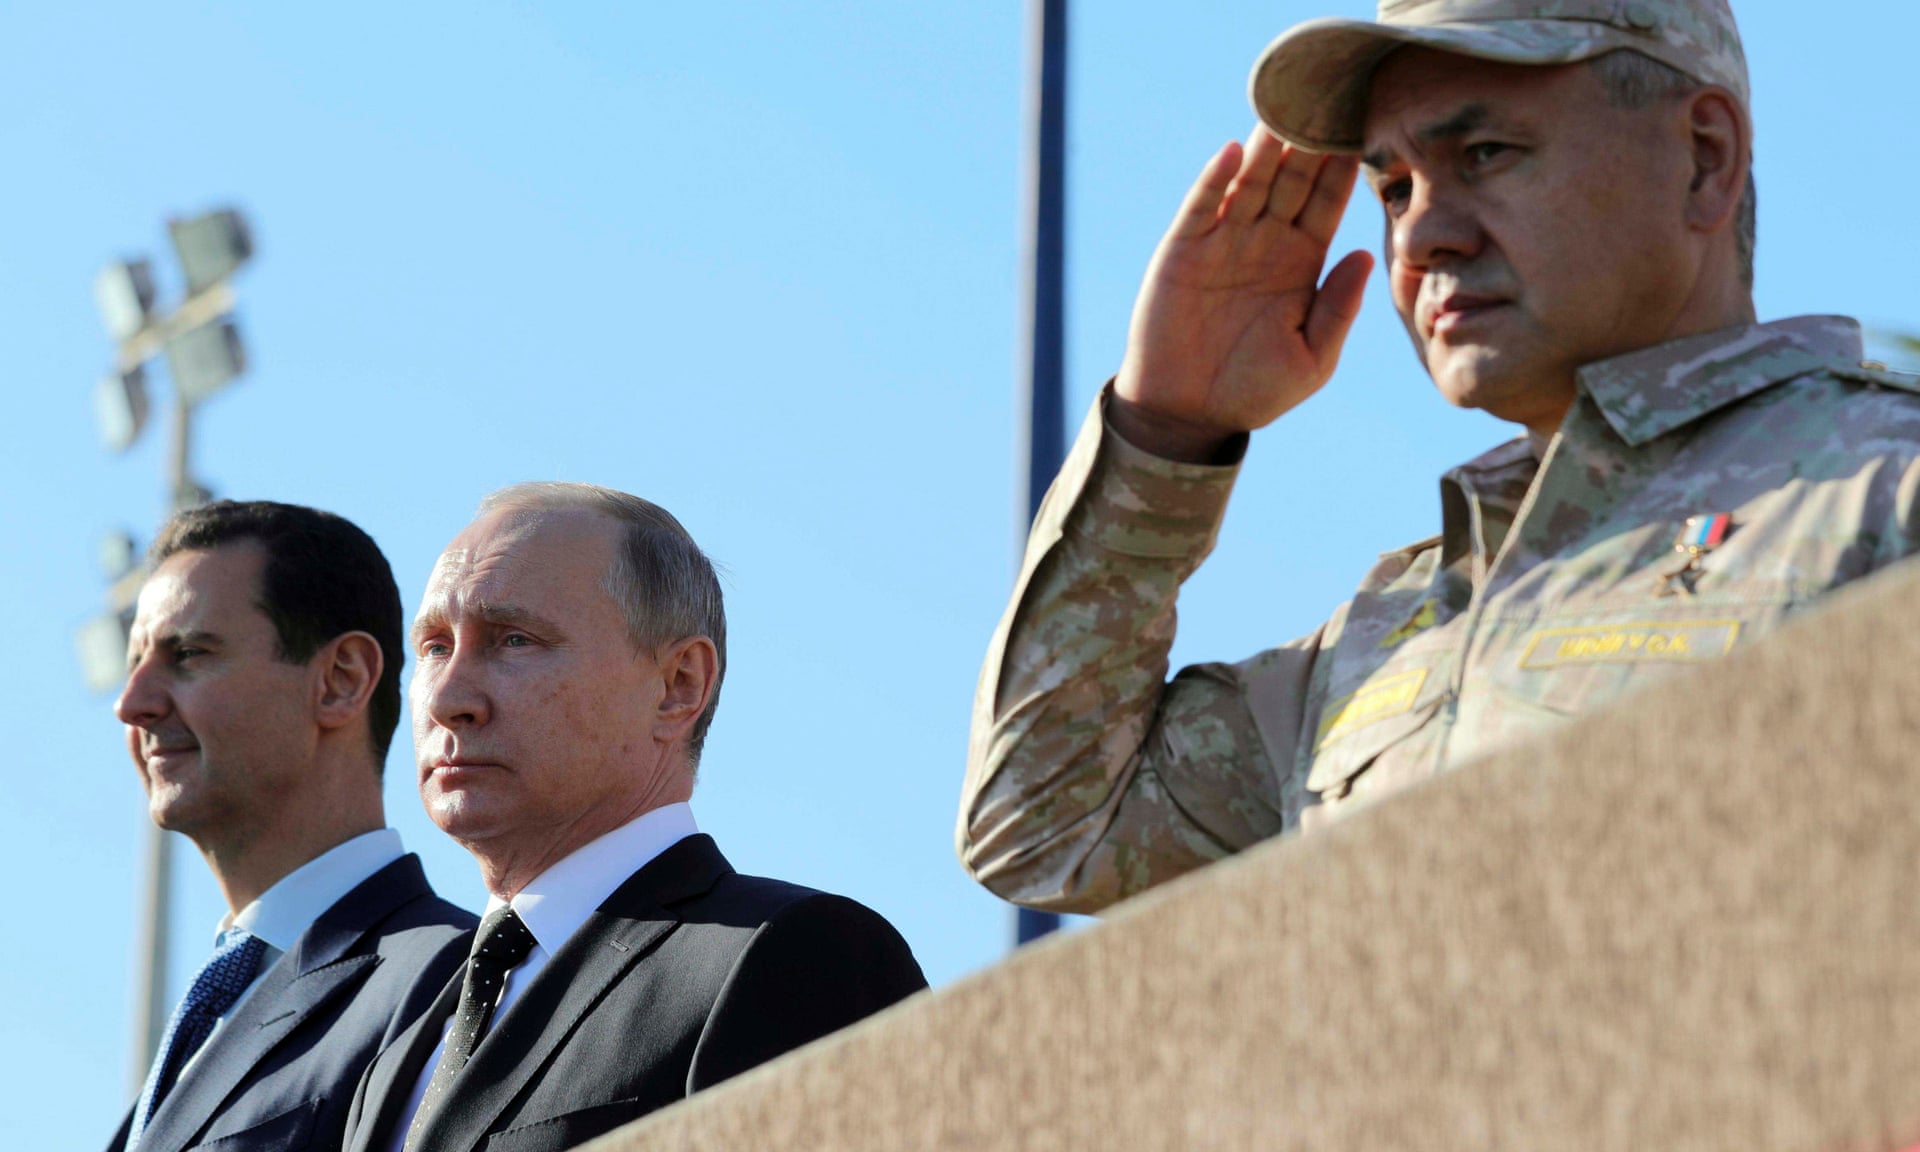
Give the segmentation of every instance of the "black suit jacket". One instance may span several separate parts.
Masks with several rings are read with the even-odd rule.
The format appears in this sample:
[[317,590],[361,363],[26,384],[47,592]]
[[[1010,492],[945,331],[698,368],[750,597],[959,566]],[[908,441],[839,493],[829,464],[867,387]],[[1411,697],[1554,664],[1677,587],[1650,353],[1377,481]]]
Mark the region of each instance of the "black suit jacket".
[[[695,835],[678,842],[627,880],[558,951],[491,1028],[423,1131],[421,1148],[434,1151],[542,1152],[568,1148],[869,1015],[927,985],[905,941],[879,914],[843,897],[733,872],[708,835]],[[439,990],[432,1008],[371,1066],[354,1106],[346,1148],[353,1152],[384,1152],[411,1094],[458,1001],[462,977],[458,972]]]
[[[142,1136],[138,1152],[178,1152],[185,1149],[257,1152],[339,1149],[356,1084],[375,1055],[428,1006],[418,991],[425,980],[436,986],[464,963],[476,921],[472,915],[434,895],[416,856],[408,855],[384,867],[334,904],[271,966],[167,1096]],[[107,1152],[123,1150],[132,1118],[130,1108]]]

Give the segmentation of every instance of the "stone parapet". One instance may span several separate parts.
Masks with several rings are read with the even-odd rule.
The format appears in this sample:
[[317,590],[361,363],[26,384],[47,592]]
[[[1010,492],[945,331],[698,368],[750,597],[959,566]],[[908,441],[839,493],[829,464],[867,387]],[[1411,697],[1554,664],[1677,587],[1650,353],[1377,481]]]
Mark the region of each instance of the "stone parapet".
[[1537,742],[1440,778],[1310,837],[1277,841],[1132,901],[1099,927],[1051,940],[602,1139],[595,1152],[777,1149],[794,1152],[1008,1149],[1526,1149],[1530,1152],[1674,1149],[1829,1152],[1895,1148],[1920,1140],[1920,567],[1905,566],[1858,585],[1752,646]]

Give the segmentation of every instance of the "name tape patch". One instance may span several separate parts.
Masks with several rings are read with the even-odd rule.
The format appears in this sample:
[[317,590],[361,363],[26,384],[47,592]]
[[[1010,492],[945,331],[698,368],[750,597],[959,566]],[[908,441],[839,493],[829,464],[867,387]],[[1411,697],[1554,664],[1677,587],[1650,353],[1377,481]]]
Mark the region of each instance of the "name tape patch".
[[1357,728],[1410,711],[1428,674],[1427,669],[1417,669],[1367,683],[1357,690],[1328,704],[1314,743],[1317,748]]
[[1683,622],[1633,622],[1610,625],[1549,629],[1533,633],[1518,663],[1521,669],[1542,669],[1581,664],[1652,661],[1682,662],[1714,659],[1732,650],[1742,624],[1737,620],[1706,620]]

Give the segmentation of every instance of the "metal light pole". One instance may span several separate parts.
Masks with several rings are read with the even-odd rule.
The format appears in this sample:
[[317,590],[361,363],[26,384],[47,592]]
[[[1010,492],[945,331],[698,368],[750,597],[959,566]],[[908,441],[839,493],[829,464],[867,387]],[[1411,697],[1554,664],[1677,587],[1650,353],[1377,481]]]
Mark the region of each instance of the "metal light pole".
[[[236,299],[227,281],[252,255],[251,235],[242,216],[230,209],[198,217],[170,222],[171,239],[183,273],[186,295],[172,313],[158,311],[150,265],[144,258],[112,263],[95,280],[96,299],[106,326],[117,345],[116,366],[96,387],[94,400],[103,438],[111,451],[124,452],[138,440],[148,422],[147,366],[157,356],[164,356],[173,385],[171,434],[164,479],[172,511],[204,504],[212,494],[193,478],[190,463],[192,418],[197,405],[237,379],[245,371],[245,355],[232,315]],[[173,835],[149,823],[137,958],[142,970],[136,988],[129,1070],[136,1094],[162,1038],[168,1013],[167,990]],[[145,577],[132,536],[118,532],[104,540],[100,557],[110,583],[107,612],[82,626],[75,639],[87,685],[96,692],[113,691],[125,678],[128,641],[138,592]]]
[[[1064,382],[1064,216],[1067,36],[1067,0],[1028,0],[1028,73],[1026,107],[1027,152],[1021,222],[1022,295],[1017,430],[1018,500],[1015,549],[1016,565],[1023,553],[1027,534],[1045,493],[1064,460],[1066,449]],[[1022,945],[1059,928],[1058,914],[1017,908],[1016,945]]]

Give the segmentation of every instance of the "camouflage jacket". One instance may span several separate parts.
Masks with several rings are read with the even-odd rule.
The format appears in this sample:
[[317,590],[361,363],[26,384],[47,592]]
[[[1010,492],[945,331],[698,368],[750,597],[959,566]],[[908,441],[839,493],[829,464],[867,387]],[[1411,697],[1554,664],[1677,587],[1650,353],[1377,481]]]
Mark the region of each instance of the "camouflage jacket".
[[1859,325],[1840,317],[1805,317],[1683,339],[1582,368],[1575,405],[1539,460],[1525,437],[1503,445],[1442,477],[1441,535],[1382,556],[1352,598],[1311,635],[1236,664],[1199,664],[1165,680],[1178,589],[1210,550],[1238,468],[1174,464],[1136,449],[1109,430],[1097,405],[1034,524],[1015,596],[994,637],[979,681],[957,839],[962,860],[979,881],[1028,906],[1090,912],[1278,833],[1315,825],[1747,641],[1832,589],[1910,554],[1920,540],[1920,378],[1862,366]]

